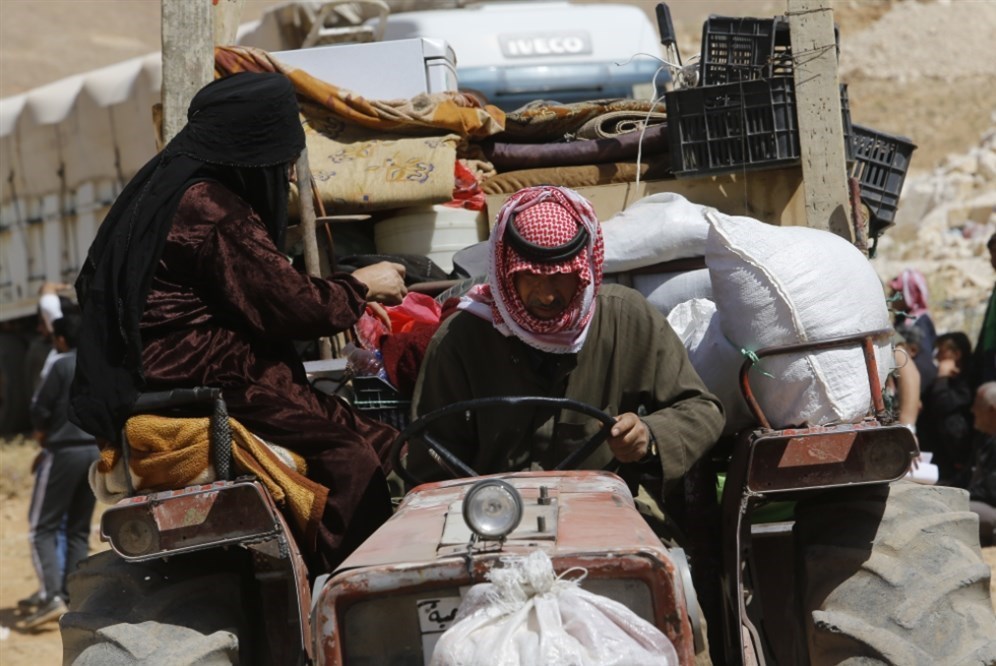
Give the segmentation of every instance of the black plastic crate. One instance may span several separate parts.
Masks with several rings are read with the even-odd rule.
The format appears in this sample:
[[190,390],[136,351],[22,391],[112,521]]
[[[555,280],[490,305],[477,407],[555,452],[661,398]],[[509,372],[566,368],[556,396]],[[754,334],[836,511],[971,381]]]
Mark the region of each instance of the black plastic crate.
[[386,423],[399,430],[407,426],[410,422],[411,401],[400,397],[398,390],[389,382],[378,376],[359,376],[351,378],[354,395],[352,405],[364,415]]
[[[710,15],[703,25],[700,61],[701,85],[706,86],[751,80],[793,76],[792,52],[789,22],[784,16],[763,19],[747,17],[731,17]],[[835,25],[835,39],[839,53],[839,30]]]
[[854,160],[851,170],[851,176],[857,179],[860,185],[862,202],[868,207],[871,216],[869,232],[874,237],[893,224],[899,198],[913,152],[917,146],[908,138],[879,132],[854,123],[851,138]]
[[[666,102],[672,173],[679,177],[705,175],[791,166],[799,163],[800,151],[794,84],[792,77],[780,77],[713,86],[680,89],[666,94]],[[846,138],[851,126],[846,87],[841,86],[842,125]]]
[[855,157],[855,153],[853,135],[853,126],[850,112],[848,91],[847,84],[840,84],[840,99],[842,115],[843,134],[845,147],[845,155],[848,171],[852,168]]
[[779,17],[772,19],[762,19],[746,17],[730,17],[710,15],[703,25],[700,65],[701,82],[703,86],[718,85],[740,81],[754,80],[772,77],[772,64],[775,51],[776,24],[785,21]]
[[772,168],[797,163],[800,156],[793,81],[789,78],[734,82],[726,85],[682,89],[666,93],[666,103],[672,172],[677,176],[685,176],[723,173],[748,168]]

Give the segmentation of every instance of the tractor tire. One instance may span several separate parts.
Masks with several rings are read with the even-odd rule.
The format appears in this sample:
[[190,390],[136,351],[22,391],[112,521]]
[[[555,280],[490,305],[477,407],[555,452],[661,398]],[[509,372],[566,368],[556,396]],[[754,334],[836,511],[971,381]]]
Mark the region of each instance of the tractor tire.
[[199,568],[197,560],[181,557],[142,563],[127,563],[108,550],[85,560],[69,580],[70,608],[60,621],[63,646],[63,663],[75,666],[115,666],[143,664],[187,665],[192,664],[230,665],[249,662],[246,655],[247,625],[241,601],[240,576],[236,573]]
[[968,493],[959,489],[902,482],[832,491],[797,505],[795,532],[806,636],[811,666],[831,664],[916,666],[996,664],[996,621],[989,589],[991,571],[980,555],[977,517],[968,510]]

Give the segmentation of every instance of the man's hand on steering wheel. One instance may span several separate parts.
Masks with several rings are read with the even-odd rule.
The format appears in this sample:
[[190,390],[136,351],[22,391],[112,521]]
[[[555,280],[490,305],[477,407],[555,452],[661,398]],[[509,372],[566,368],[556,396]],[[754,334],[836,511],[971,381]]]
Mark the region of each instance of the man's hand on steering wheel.
[[[601,423],[601,428],[585,442],[566,456],[554,469],[558,470],[577,469],[580,464],[610,437],[610,432],[618,428],[625,427],[627,434],[620,433],[619,440],[625,442],[634,430],[638,433],[631,436],[635,439],[640,431],[632,425],[622,427],[619,421],[598,409],[571,399],[533,396],[493,396],[451,403],[419,417],[398,434],[391,447],[391,459],[395,470],[402,479],[411,486],[424,482],[409,472],[401,457],[406,443],[417,442],[422,446],[427,446],[438,463],[454,478],[479,476],[479,474],[458,457],[443,443],[432,437],[427,431],[430,424],[444,417],[454,414],[466,414],[487,408],[501,407],[514,409],[529,406],[541,406],[585,414]],[[644,452],[632,460],[640,460],[647,449],[648,434],[646,428],[635,414],[630,414],[644,431],[642,443],[635,446]],[[628,449],[635,445],[622,444]]]
[[643,460],[650,451],[651,438],[648,426],[634,413],[628,412],[615,417],[616,423],[612,428],[608,441],[609,446],[615,458],[624,463],[637,462]]

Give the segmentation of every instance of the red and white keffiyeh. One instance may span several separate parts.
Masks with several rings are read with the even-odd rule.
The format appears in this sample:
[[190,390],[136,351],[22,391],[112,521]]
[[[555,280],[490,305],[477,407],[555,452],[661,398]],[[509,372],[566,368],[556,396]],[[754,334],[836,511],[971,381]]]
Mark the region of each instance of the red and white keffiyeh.
[[902,293],[906,308],[905,314],[914,318],[927,313],[929,296],[926,279],[918,269],[905,269],[888,284],[894,291]]
[[[489,321],[505,336],[514,335],[536,349],[556,353],[577,353],[583,345],[594,311],[595,298],[601,284],[604,249],[599,222],[589,202],[571,189],[552,186],[539,186],[522,189],[508,199],[499,211],[490,239],[488,282],[473,288],[462,300],[458,307]],[[514,286],[514,274],[525,271],[545,275],[560,273],[575,273],[579,279],[578,291],[562,315],[556,319],[542,320],[529,315]],[[551,248],[561,246],[575,238],[582,227],[587,231],[587,244],[573,257],[552,264],[526,258],[506,241],[505,236],[509,223],[528,243]]]

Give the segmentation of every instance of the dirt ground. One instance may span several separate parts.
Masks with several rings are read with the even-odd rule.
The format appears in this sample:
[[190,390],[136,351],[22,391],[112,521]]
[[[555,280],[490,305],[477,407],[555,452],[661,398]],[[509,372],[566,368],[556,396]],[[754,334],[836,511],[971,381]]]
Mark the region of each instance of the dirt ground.
[[[996,27],[990,20],[966,21],[955,31],[941,32],[939,26],[912,38],[897,28],[890,42],[888,12],[899,5],[927,5],[936,3],[887,0],[840,0],[833,3],[842,43],[842,64],[851,43],[862,44],[858,64],[850,67],[841,78],[848,86],[853,122],[912,138],[918,145],[911,171],[933,171],[948,155],[967,151],[996,121],[996,87],[991,74],[967,65],[996,61],[996,47],[990,42]],[[151,0],[0,0],[0,97],[8,97],[67,76],[159,50],[159,3]],[[55,624],[29,635],[14,630],[16,600],[33,593],[37,585],[29,555],[26,518],[31,480],[29,470],[35,444],[19,439],[0,443],[0,663],[4,666],[45,666],[61,662],[61,645]],[[671,0],[670,4],[685,61],[697,49],[702,23],[707,14],[767,16],[785,12],[784,0]],[[283,0],[247,0],[243,16],[250,19]],[[989,0],[942,0],[955,9],[981,9]],[[888,53],[896,70],[876,71],[876,58]],[[652,14],[656,1],[630,1]],[[996,547],[982,553],[996,571]],[[941,65],[957,57],[961,66],[945,70]],[[106,548],[94,537],[94,549]]]

